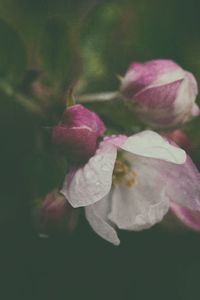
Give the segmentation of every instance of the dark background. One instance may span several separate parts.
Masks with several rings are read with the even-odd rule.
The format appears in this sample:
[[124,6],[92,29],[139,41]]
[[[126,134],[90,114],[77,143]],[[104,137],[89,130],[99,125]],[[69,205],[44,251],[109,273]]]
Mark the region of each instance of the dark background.
[[[35,224],[34,211],[35,207],[48,192],[61,184],[67,169],[67,159],[61,157],[51,142],[51,127],[58,123],[66,102],[66,94],[69,87],[73,87],[75,95],[93,92],[118,90],[119,84],[116,74],[124,74],[130,62],[161,58],[169,58],[174,60],[184,68],[192,72],[200,83],[200,2],[196,0],[142,0],[108,1],[88,0],[84,1],[24,0],[0,0],[0,139],[1,143],[0,168],[1,181],[0,208],[0,299],[46,299],[51,300],[72,299],[114,299],[191,300],[200,299],[199,279],[200,267],[200,234],[189,231],[177,231],[158,225],[149,230],[137,233],[120,232],[121,245],[116,247],[99,238],[88,225],[82,211],[76,230],[72,233],[60,232],[49,238],[39,238]],[[108,132],[130,133],[135,131],[138,125],[136,120],[126,115],[121,104],[115,103],[89,105],[93,109],[98,111],[108,127]],[[198,119],[185,128],[196,147],[191,156],[200,168],[199,148],[200,142]]]
[[13,223],[13,227],[6,230],[1,230],[1,272],[2,276],[1,283],[1,299],[128,299],[199,299],[199,269],[200,265],[199,252],[199,234],[187,233],[176,235],[156,228],[138,233],[131,233],[121,234],[121,246],[115,247],[101,239],[94,233],[84,221],[79,223],[79,228],[73,236],[62,238],[39,239],[24,222],[20,225]]

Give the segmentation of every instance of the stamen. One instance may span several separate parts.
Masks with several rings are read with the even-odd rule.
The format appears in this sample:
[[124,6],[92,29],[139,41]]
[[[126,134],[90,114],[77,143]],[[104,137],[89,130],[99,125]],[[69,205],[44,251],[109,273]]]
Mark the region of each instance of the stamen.
[[132,168],[132,167],[128,161],[124,159],[121,153],[119,154],[115,164],[113,174],[113,185],[115,186],[119,184],[124,186],[130,188],[138,184],[138,175]]
[[129,171],[129,173],[125,175],[125,179],[124,177],[125,180],[124,180],[127,187],[130,187],[128,188],[135,186],[138,182],[138,174],[134,171]]

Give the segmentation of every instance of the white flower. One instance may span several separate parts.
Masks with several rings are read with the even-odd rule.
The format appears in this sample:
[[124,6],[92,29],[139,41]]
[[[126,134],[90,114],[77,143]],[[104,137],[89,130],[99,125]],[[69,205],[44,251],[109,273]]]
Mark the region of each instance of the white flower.
[[[130,137],[122,136],[114,136],[105,138],[94,155],[85,166],[69,173],[66,178],[61,192],[74,208],[84,206],[87,219],[94,231],[102,237],[116,245],[120,243],[119,239],[117,235],[116,228],[136,231],[148,228],[160,221],[167,212],[170,205],[170,201],[173,196],[173,201],[191,209],[199,209],[199,182],[194,184],[190,180],[188,170],[185,172],[184,164],[186,160],[186,155],[184,150],[172,145],[158,134],[152,131],[144,131]],[[193,199],[188,198],[189,192]],[[180,181],[184,178],[184,182]]]

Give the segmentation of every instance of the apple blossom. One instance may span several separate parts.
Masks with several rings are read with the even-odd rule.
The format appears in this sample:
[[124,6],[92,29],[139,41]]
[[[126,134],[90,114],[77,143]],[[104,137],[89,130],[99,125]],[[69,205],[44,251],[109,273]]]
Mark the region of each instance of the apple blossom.
[[185,151],[171,144],[165,139],[155,132],[147,130],[129,137],[123,135],[107,137],[101,142],[94,156],[81,168],[71,171],[66,177],[61,192],[68,200],[73,207],[85,207],[85,211],[86,217],[91,226],[100,236],[116,245],[120,243],[119,239],[117,235],[116,228],[136,231],[148,228],[159,222],[167,212],[170,206],[171,199],[177,203],[192,209],[200,210],[200,183],[199,178],[190,178],[190,173],[188,176],[188,165],[185,167],[186,156]]
[[59,145],[63,152],[69,156],[71,160],[75,159],[76,161],[81,160],[86,160],[95,153],[97,146],[97,138],[102,136],[104,134],[105,128],[103,121],[99,118],[97,114],[87,109],[81,105],[77,104],[68,108],[64,111],[63,117],[61,123],[53,128],[53,142],[58,145]]
[[195,102],[198,91],[197,83],[193,75],[189,72],[182,69],[181,67],[171,60],[163,59],[158,60],[154,60],[143,63],[135,63],[131,64],[121,83],[121,93],[126,103],[128,104],[129,108],[136,112],[141,119],[147,124],[155,128],[163,128],[174,127],[188,121],[193,117],[197,116],[200,112],[199,108]]

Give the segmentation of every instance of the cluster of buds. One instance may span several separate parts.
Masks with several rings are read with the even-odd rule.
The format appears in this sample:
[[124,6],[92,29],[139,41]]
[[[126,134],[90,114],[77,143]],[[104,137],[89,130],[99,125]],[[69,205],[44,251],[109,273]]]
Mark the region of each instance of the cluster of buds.
[[[87,109],[81,105],[77,104],[65,109],[62,119],[59,125],[55,126],[52,131],[52,138],[53,142],[69,160],[71,167],[84,164],[95,152],[98,144],[98,139],[105,133],[105,127],[103,122],[97,114]],[[51,192],[45,197],[37,210],[37,226],[40,232],[47,234],[52,234],[52,233],[65,231],[70,232],[75,229],[77,221],[77,212],[69,203],[65,197],[56,191]]]
[[[106,240],[116,245],[120,243],[117,233],[117,229],[123,229],[136,231],[148,228],[161,221],[169,210],[183,223],[196,230],[200,230],[200,174],[190,158],[183,149],[190,152],[193,146],[189,139],[182,130],[177,129],[172,132],[158,134],[154,131],[146,130],[130,136],[123,135],[103,136],[106,130],[103,122],[98,115],[79,104],[65,109],[61,122],[52,129],[53,143],[60,148],[69,161],[70,168],[65,178],[61,191],[49,193],[42,203],[40,212],[42,223],[49,226],[62,220],[69,225],[76,207],[84,207],[86,218],[94,231]],[[193,75],[183,69],[171,60],[156,60],[144,63],[135,63],[131,65],[121,83],[120,93],[128,107],[135,112],[140,119],[149,126],[155,129],[162,129],[178,127],[199,115],[200,110],[195,102],[197,94],[197,84]]]

